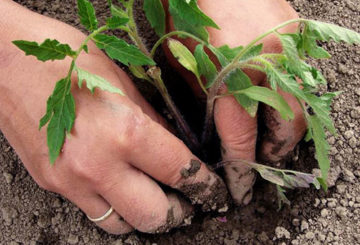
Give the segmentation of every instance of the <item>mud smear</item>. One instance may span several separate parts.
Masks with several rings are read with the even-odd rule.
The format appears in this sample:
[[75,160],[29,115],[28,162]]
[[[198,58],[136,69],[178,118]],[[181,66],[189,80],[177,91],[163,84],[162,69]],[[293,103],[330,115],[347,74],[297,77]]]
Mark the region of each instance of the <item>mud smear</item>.
[[198,160],[194,160],[193,158],[190,163],[190,167],[189,169],[183,168],[180,173],[183,178],[186,179],[194,175],[199,171],[201,166],[201,162]]

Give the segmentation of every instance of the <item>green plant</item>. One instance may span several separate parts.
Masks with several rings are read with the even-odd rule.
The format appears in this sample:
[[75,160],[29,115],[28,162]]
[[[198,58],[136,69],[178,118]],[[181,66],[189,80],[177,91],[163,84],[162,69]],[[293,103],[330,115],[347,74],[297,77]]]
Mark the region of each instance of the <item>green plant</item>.
[[[286,170],[277,169],[254,163],[237,160],[255,169],[264,178],[278,186],[280,200],[284,200],[283,188],[308,187],[310,183],[327,190],[326,181],[330,163],[328,157],[329,146],[325,137],[326,129],[334,135],[336,132],[329,114],[332,98],[339,93],[328,93],[317,95],[320,84],[326,84],[326,80],[318,70],[305,62],[309,58],[329,58],[330,54],[318,45],[317,41],[343,41],[351,44],[360,42],[360,34],[335,25],[306,19],[293,19],[278,26],[261,35],[244,47],[229,48],[229,46],[215,47],[209,43],[209,35],[205,27],[219,28],[216,23],[203,13],[199,8],[196,0],[169,0],[169,11],[173,19],[176,31],[165,33],[165,10],[160,0],[146,0],[143,7],[148,20],[160,38],[149,51],[144,44],[138,32],[133,13],[134,0],[119,0],[117,5],[108,0],[112,16],[107,19],[106,25],[99,27],[94,8],[89,0],[77,0],[78,11],[81,22],[90,33],[78,50],[74,51],[66,44],[61,44],[56,40],[47,39],[41,44],[21,40],[12,42],[28,55],[35,55],[40,61],[61,60],[67,56],[73,58],[68,74],[56,84],[54,91],[47,101],[47,112],[40,121],[40,128],[47,124],[47,141],[49,149],[50,162],[54,163],[60,153],[66,133],[70,133],[75,119],[75,103],[70,89],[72,72],[77,72],[80,87],[85,79],[88,88],[92,91],[96,88],[124,95],[121,91],[102,78],[78,67],[75,62],[82,51],[88,52],[87,44],[91,40],[111,58],[125,64],[136,77],[147,81],[158,89],[175,120],[184,140],[191,149],[198,149],[210,139],[213,128],[213,110],[216,99],[225,96],[234,96],[239,103],[252,116],[256,115],[259,102],[265,103],[278,111],[283,119],[292,120],[294,115],[288,104],[277,91],[278,87],[296,97],[302,107],[308,126],[307,141],[314,139],[316,155],[322,175],[319,179],[312,175]],[[153,59],[158,47],[166,40],[171,52],[183,66],[194,74],[207,97],[207,110],[201,144],[191,130],[172,100],[162,79],[161,70]],[[276,34],[283,47],[283,53],[273,53],[261,54],[263,46],[259,42],[270,34]],[[244,68],[265,72],[272,89],[253,85],[248,77],[242,70]],[[132,40],[133,45],[116,37],[103,34],[104,31],[117,29],[126,32]],[[181,38],[191,38],[199,43],[193,55],[180,41],[170,38],[174,36]],[[289,34],[281,34],[277,30],[294,23],[299,23],[298,32]],[[222,68],[218,70],[205,51],[205,47],[215,54]],[[219,95],[219,89],[223,81],[227,85],[229,93]],[[297,81],[297,77],[302,80],[301,87]],[[205,86],[201,80],[206,79]]]

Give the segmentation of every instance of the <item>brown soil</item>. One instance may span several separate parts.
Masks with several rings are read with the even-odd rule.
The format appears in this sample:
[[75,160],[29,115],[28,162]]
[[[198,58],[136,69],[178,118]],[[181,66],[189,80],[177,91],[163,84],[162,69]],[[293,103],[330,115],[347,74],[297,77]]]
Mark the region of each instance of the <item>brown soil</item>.
[[[217,214],[211,213],[196,216],[191,226],[177,229],[162,235],[148,235],[135,232],[125,236],[116,236],[108,235],[89,221],[79,209],[58,195],[41,190],[27,173],[17,156],[4,137],[0,134],[0,244],[22,244],[112,244],[116,245],[125,244],[223,244],[227,245],[244,244],[360,244],[360,152],[359,148],[360,126],[360,47],[331,43],[325,46],[334,57],[330,60],[321,61],[315,64],[324,72],[329,82],[327,90],[334,91],[340,90],[344,92],[335,101],[333,108],[333,115],[338,133],[337,137],[330,136],[332,172],[330,176],[333,186],[328,193],[312,189],[288,192],[288,196],[292,203],[278,212],[273,187],[259,180],[255,188],[253,201],[246,207],[232,208],[221,217]],[[360,32],[360,2],[356,0],[290,0],[291,4],[304,17],[332,22]],[[56,18],[81,29],[76,14],[73,0],[15,0],[35,11]],[[292,158],[292,167],[299,170],[311,172],[315,166],[313,145],[301,142]],[[140,30],[149,43],[154,42],[154,36],[138,6],[138,20],[140,24]],[[161,105],[158,95],[148,87],[142,87],[142,90],[153,103]],[[103,19],[108,11],[104,6],[105,1],[94,1],[98,13]],[[175,84],[183,84],[165,64],[165,71]],[[165,60],[161,54],[159,60]]]

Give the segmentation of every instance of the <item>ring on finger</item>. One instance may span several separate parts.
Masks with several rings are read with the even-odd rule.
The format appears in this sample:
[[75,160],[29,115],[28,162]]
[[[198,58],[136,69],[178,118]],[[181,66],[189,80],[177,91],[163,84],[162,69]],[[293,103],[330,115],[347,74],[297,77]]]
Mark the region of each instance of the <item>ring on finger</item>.
[[102,216],[98,218],[92,218],[87,215],[87,218],[91,221],[96,223],[97,222],[103,221],[109,217],[112,213],[114,211],[113,207],[109,207],[111,208]]

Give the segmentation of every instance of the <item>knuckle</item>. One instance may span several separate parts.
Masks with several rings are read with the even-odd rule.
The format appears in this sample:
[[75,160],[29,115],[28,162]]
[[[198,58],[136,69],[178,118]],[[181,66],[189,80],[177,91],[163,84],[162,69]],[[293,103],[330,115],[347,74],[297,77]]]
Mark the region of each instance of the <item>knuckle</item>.
[[48,174],[44,176],[42,181],[38,182],[38,183],[41,188],[51,192],[61,193],[62,191],[62,186],[61,182],[57,176],[53,174]]
[[135,145],[141,140],[143,140],[144,136],[147,129],[150,121],[148,117],[144,114],[140,108],[130,109],[126,111],[122,118],[123,122],[124,122],[121,126],[120,132],[117,138],[118,144],[123,149],[131,148]]

